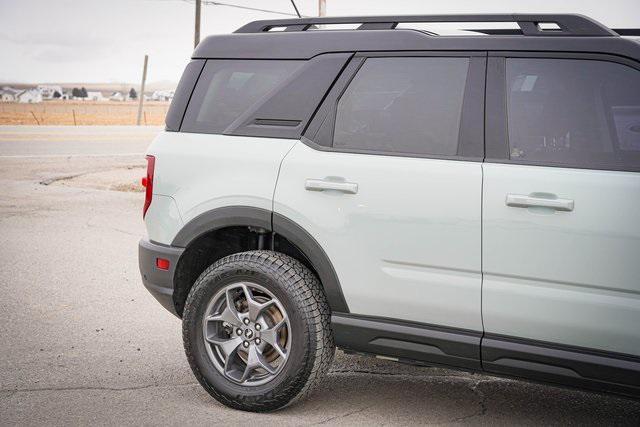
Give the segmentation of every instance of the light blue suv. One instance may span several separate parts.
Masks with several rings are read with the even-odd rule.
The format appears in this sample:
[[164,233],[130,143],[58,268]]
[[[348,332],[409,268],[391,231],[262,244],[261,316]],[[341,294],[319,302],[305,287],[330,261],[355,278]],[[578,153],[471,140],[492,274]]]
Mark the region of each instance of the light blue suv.
[[[148,236],[139,243],[142,281],[161,304],[182,319],[186,354],[197,379],[212,396],[230,407],[253,411],[276,410],[306,395],[328,370],[336,347],[408,363],[433,364],[640,396],[640,43],[620,35],[638,34],[637,30],[613,30],[580,15],[449,15],[304,19],[252,22],[233,34],[206,38],[195,50],[179,84],[162,132],[149,148],[144,212]],[[518,30],[476,30],[461,36],[440,36],[431,32],[396,28],[398,23],[437,22],[506,22],[517,22]],[[332,30],[335,24],[358,24],[358,29]]]

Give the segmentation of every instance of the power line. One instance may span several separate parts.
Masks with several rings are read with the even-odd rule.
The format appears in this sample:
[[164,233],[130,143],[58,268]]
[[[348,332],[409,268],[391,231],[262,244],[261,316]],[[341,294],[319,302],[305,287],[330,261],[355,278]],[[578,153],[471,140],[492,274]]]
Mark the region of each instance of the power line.
[[[223,6],[233,8],[270,13],[284,15],[288,16],[299,17],[297,14],[267,9],[257,8],[228,3],[208,0],[201,0],[202,5]],[[194,0],[181,0],[189,3],[194,3]]]
[[203,4],[208,5],[224,6],[229,7],[242,9],[256,11],[278,14],[298,17],[298,15],[286,12],[270,10],[268,9],[255,8],[244,6],[226,3],[214,1],[203,1]]

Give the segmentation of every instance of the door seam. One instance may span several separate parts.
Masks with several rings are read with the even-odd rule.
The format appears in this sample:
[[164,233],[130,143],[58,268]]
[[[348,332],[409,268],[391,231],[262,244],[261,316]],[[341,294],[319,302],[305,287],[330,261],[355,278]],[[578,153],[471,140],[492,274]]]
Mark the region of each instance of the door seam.
[[483,229],[484,221],[483,215],[484,201],[484,163],[481,163],[481,176],[480,219],[480,236],[481,240],[480,245],[480,260],[481,264],[480,269],[481,280],[480,293],[480,314],[482,330],[482,334],[480,339],[479,358],[480,364],[483,369],[482,350],[483,341],[486,333],[483,314],[484,284],[484,271],[483,267],[484,243]]
[[272,193],[271,202],[271,230],[273,230],[273,214],[275,210],[275,196],[280,176],[281,170],[283,163],[286,158],[296,145],[296,144],[301,141],[295,140],[279,162],[277,174]]
[[481,284],[480,289],[480,314],[482,330],[482,334],[480,338],[479,353],[479,360],[481,368],[484,370],[482,351],[483,343],[486,331],[484,321],[484,246],[484,186],[484,165],[486,161],[487,131],[487,89],[489,66],[489,53],[487,50],[485,58],[485,71],[484,88],[483,111],[483,159],[481,163],[481,183],[480,206],[480,265]]

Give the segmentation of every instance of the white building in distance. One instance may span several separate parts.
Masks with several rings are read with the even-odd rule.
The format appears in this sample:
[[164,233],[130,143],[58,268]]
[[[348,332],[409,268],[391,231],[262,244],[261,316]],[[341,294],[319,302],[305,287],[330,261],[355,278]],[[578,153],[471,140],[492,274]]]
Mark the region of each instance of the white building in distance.
[[17,96],[21,91],[22,90],[12,88],[7,86],[6,86],[1,89],[0,90],[0,102],[16,102],[17,100]]
[[17,102],[22,103],[40,103],[43,99],[41,94],[39,90],[35,89],[28,89],[24,90],[17,94],[16,98]]
[[113,92],[109,99],[112,101],[125,101],[126,99],[125,95],[124,95],[120,92]]
[[170,101],[173,99],[174,95],[174,91],[173,91],[157,90],[159,91],[154,91],[151,97],[152,100],[157,101]]
[[87,92],[87,97],[86,99],[90,101],[108,101],[108,99],[103,96],[102,92],[96,91],[91,91]]
[[61,97],[63,93],[63,90],[61,86],[57,85],[38,85],[36,89],[41,93],[43,99],[55,99],[54,94],[57,92]]

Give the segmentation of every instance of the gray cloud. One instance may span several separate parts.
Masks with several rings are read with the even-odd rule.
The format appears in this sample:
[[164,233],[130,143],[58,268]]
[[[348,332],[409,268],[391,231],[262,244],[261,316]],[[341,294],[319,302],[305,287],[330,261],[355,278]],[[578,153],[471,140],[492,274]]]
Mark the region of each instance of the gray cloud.
[[[0,52],[4,53],[0,72],[0,81],[38,82],[45,81],[138,81],[143,55],[150,55],[149,80],[177,80],[192,51],[194,5],[189,2],[176,0],[0,0]],[[586,14],[610,26],[629,27],[640,27],[640,0],[562,0],[530,0],[526,2],[511,0],[393,0],[327,0],[327,10],[330,15],[426,14],[441,13],[542,12],[572,12]],[[250,21],[282,17],[278,15],[219,6],[203,6],[202,35],[228,33]],[[290,0],[228,0],[229,3],[282,11],[292,11]],[[313,15],[317,13],[318,0],[295,0],[304,15]]]

